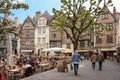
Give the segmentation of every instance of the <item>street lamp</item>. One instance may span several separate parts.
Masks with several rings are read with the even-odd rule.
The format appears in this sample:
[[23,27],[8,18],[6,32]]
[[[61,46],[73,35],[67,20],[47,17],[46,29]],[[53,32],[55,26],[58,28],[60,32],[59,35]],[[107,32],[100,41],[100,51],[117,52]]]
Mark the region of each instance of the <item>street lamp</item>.
[[[89,31],[90,41],[89,47],[90,45],[90,52],[92,49],[92,47],[94,43],[93,40],[95,38],[91,38],[93,37],[94,29],[93,27],[90,27]],[[93,33],[92,34],[92,32],[93,32]]]

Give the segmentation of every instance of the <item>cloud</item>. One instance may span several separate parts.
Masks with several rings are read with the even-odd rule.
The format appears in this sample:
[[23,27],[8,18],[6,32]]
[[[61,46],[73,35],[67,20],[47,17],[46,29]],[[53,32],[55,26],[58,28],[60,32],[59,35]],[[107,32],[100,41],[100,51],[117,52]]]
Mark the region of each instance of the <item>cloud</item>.
[[21,3],[25,2],[25,0],[18,0],[18,2],[22,2]]
[[12,1],[12,3],[17,4],[17,2],[22,3],[23,3],[27,0],[14,0],[16,1]]

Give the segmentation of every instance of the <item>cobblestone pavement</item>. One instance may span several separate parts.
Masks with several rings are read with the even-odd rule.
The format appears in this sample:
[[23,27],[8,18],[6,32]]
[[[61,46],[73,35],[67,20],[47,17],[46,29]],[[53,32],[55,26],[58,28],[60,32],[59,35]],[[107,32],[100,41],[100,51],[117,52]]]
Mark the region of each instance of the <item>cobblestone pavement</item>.
[[[120,65],[115,62],[111,61],[105,61],[103,64],[103,70],[101,71],[98,70],[98,63],[96,64],[96,68],[94,71],[91,67],[91,62],[89,61],[82,61],[84,62],[80,63],[79,68],[78,76],[75,76],[73,70],[68,69],[70,70],[67,72],[58,72],[57,69],[52,70],[40,73],[27,78],[21,79],[24,80],[120,80]],[[68,66],[69,68],[69,65]]]

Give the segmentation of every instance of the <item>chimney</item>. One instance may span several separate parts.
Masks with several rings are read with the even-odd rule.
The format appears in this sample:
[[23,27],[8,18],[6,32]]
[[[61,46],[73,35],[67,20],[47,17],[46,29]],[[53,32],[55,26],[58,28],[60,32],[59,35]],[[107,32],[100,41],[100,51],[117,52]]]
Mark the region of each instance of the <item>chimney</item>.
[[36,14],[36,18],[40,17],[41,16],[41,12],[39,11],[37,11]]
[[116,9],[114,5],[113,12],[114,17],[115,16],[117,12],[116,13]]
[[37,11],[34,19],[35,19],[36,22],[37,20],[41,15],[41,12],[39,11]]

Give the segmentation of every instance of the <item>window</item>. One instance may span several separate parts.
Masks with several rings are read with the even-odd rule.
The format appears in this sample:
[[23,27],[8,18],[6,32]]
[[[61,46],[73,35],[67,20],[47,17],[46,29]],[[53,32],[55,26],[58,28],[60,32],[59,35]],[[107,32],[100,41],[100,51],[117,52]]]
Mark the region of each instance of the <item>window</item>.
[[106,38],[107,36],[107,41],[105,42],[109,43],[113,43],[113,40],[112,35],[107,35]]
[[38,25],[46,26],[46,24],[47,20],[44,18],[42,18],[38,20]]
[[38,28],[38,33],[46,33],[46,27],[40,27],[42,28]]
[[46,38],[44,36],[42,39],[42,44],[46,45],[45,44],[46,42]]
[[101,33],[102,29],[102,26],[100,25],[96,25],[96,31],[100,31]]
[[83,40],[80,41],[80,46],[81,48],[85,47],[85,41]]
[[46,33],[46,28],[44,26],[42,29],[43,34],[44,33]]
[[69,39],[68,33],[67,35],[67,39]]
[[118,43],[120,43],[120,36],[118,36]]
[[38,25],[42,25],[42,23],[41,18],[38,22]]
[[106,25],[106,29],[107,31],[111,31],[113,26],[113,24],[111,23],[107,23]]
[[38,44],[41,44],[41,38],[39,36],[38,40]]
[[104,13],[102,16],[102,19],[108,19],[108,13]]
[[67,47],[65,48],[70,49],[70,43],[67,43]]
[[26,25],[28,28],[30,26],[30,22],[27,22]]
[[38,33],[41,33],[41,28],[38,28]]
[[52,32],[52,38],[56,38],[56,32]]
[[52,47],[57,47],[57,43],[56,42],[52,42],[51,48]]
[[29,46],[30,44],[30,39],[26,39],[26,46]]
[[96,42],[97,44],[101,44],[102,42],[102,37],[100,36],[96,36]]
[[89,48],[90,44],[90,40],[88,40],[88,43],[87,45]]
[[29,34],[29,30],[26,30],[25,32],[26,36],[29,36],[30,32]]
[[2,44],[2,40],[0,40],[0,44]]

